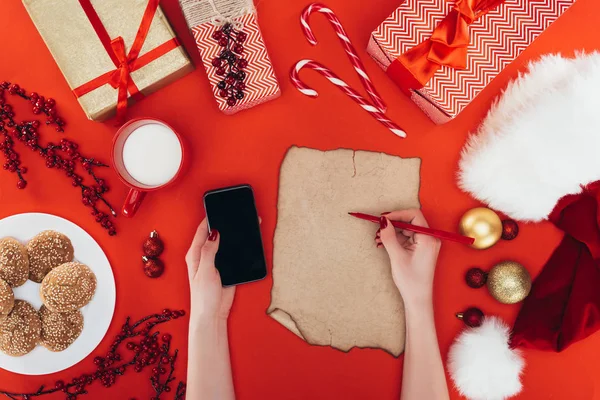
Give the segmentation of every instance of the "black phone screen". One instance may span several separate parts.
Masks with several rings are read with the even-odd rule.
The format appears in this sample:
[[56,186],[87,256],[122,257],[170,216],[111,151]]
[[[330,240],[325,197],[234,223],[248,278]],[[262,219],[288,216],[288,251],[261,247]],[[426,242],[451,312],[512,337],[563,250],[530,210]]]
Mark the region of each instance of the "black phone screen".
[[204,203],[208,221],[209,229],[217,229],[220,235],[220,242],[219,249],[216,255],[215,265],[220,274],[223,286],[230,286],[262,279],[266,277],[267,271],[257,212],[252,188],[248,185],[215,190],[207,192],[204,196]]

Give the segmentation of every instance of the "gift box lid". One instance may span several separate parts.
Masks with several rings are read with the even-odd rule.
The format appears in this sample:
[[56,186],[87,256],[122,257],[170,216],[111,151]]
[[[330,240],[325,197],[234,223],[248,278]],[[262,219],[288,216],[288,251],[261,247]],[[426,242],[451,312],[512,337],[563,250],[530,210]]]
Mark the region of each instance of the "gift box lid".
[[[276,98],[280,96],[280,89],[257,19],[257,13],[251,0],[179,0],[185,18],[195,40],[216,101],[220,110],[228,115],[250,108]],[[247,66],[243,68],[244,76],[242,80],[244,85],[242,98],[236,98],[234,106],[227,103],[231,94],[222,96],[218,85],[221,81],[225,82],[226,75],[219,76],[216,72],[218,68],[211,64],[213,60],[220,57],[224,49],[213,37],[214,33],[228,23],[232,25],[232,30],[245,33],[247,39],[243,41],[243,52],[237,56],[247,60]],[[237,73],[229,68],[228,74],[234,75]]]
[[[25,7],[62,72],[70,87],[74,89],[116,68],[78,0],[23,0]],[[91,3],[111,39],[121,36],[124,40],[126,51],[128,52],[137,34],[148,0],[92,0]],[[148,94],[190,72],[194,68],[181,45],[132,73],[131,77],[142,94]],[[117,104],[117,89],[106,84],[78,98],[88,118],[95,120],[103,120],[113,115]],[[153,19],[147,36],[139,56],[176,37],[165,15],[159,7]]]
[[[576,0],[559,0],[511,1],[507,1],[474,21],[470,26],[470,44],[468,48],[467,65],[463,70],[442,67],[423,89],[418,90],[417,99],[425,98],[441,111],[451,118],[459,113],[510,63],[517,57],[546,29],[555,21],[573,4]],[[410,49],[428,39],[441,20],[453,9],[454,2],[443,0],[406,1],[393,12],[372,34],[372,43],[369,51],[385,70],[398,57]]]

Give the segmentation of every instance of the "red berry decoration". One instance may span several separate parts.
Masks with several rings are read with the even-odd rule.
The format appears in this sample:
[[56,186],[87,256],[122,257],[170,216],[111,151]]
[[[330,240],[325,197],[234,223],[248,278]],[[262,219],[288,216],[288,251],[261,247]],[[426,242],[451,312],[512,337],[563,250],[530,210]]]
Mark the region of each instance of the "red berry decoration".
[[[0,395],[4,398],[18,400],[36,399],[49,396],[54,399],[76,400],[84,397],[96,389],[109,388],[113,386],[129,371],[140,373],[146,371],[153,372],[147,382],[153,392],[152,399],[163,399],[184,400],[186,396],[186,384],[182,381],[177,382],[175,375],[175,369],[178,356],[178,350],[172,348],[171,334],[166,333],[162,334],[162,339],[159,331],[155,331],[156,327],[177,319],[186,314],[182,309],[164,314],[157,313],[149,315],[133,323],[128,316],[121,330],[115,337],[107,353],[94,357],[92,369],[87,373],[75,376],[68,380],[59,380],[52,383],[42,385],[35,391],[24,393],[0,389]],[[110,393],[103,396],[96,395],[96,397],[110,398]],[[120,396],[111,396],[117,398],[123,398]],[[169,391],[174,394],[168,395]]]
[[164,249],[164,245],[158,234],[156,230],[153,230],[145,241],[143,245],[143,249],[144,255],[150,258],[154,258],[160,256]]
[[464,324],[470,327],[478,327],[482,324],[484,316],[483,312],[479,308],[471,307],[463,312],[457,313],[456,317],[464,322]]
[[483,287],[487,281],[487,272],[479,268],[475,267],[468,270],[465,276],[465,280],[468,286],[475,289]]
[[[79,145],[71,140],[63,138],[57,143],[50,142],[42,143],[40,139],[40,128],[42,124],[37,119],[16,122],[13,108],[7,101],[7,95],[21,98],[31,103],[33,115],[46,115],[45,125],[54,127],[57,132],[63,132],[66,125],[65,121],[57,114],[56,101],[51,98],[46,98],[35,92],[29,94],[18,85],[3,81],[0,85],[0,153],[5,156],[4,169],[17,175],[18,180],[16,185],[18,189],[24,189],[28,186],[24,176],[29,170],[22,164],[19,153],[15,149],[18,143],[40,155],[44,159],[46,168],[62,171],[71,182],[72,186],[81,189],[81,203],[91,209],[91,214],[100,225],[112,236],[116,234],[116,230],[110,217],[118,215],[103,196],[110,190],[104,180],[98,177],[94,171],[98,168],[104,168],[108,165],[82,155],[79,150]],[[102,204],[108,209],[110,214],[100,211],[98,206]],[[84,173],[88,176],[89,183],[84,183]]]
[[501,236],[503,240],[512,240],[516,238],[519,232],[519,228],[517,222],[511,219],[507,219],[502,221],[502,236]]
[[159,259],[153,259],[143,256],[142,259],[144,263],[144,273],[150,278],[158,278],[163,274],[164,270],[164,263]]
[[219,96],[226,100],[229,107],[233,107],[241,100],[245,97],[244,91],[246,87],[243,83],[247,76],[246,72],[242,70],[248,67],[248,61],[242,57],[245,50],[243,44],[247,38],[247,34],[238,30],[231,24],[227,23],[213,33],[211,37],[218,42],[219,46],[223,48],[220,52],[218,57],[214,58],[211,63],[216,69],[215,74],[220,77],[225,77],[217,83]]

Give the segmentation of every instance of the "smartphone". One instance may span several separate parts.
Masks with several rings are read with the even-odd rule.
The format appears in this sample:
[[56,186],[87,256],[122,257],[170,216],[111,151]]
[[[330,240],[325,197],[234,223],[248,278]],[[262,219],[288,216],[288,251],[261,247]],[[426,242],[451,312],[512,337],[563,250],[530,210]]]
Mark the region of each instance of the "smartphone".
[[215,265],[220,274],[223,287],[261,280],[266,277],[267,269],[253,189],[249,184],[213,190],[204,193],[204,203],[209,229],[217,229],[220,235],[220,242],[219,249],[216,255]]

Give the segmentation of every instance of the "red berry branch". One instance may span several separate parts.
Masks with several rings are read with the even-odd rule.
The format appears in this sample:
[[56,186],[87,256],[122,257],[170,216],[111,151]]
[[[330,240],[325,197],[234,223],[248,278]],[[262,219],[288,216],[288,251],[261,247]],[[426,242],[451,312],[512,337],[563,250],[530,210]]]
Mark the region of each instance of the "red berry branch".
[[[97,222],[112,236],[116,234],[116,230],[108,214],[99,210],[97,206],[98,202],[104,203],[114,218],[117,214],[103,196],[110,190],[105,181],[96,175],[95,168],[109,166],[92,158],[86,157],[80,154],[78,144],[65,138],[61,139],[58,145],[49,141],[46,145],[40,144],[40,120],[35,120],[16,122],[14,118],[15,114],[11,105],[7,103],[6,94],[30,101],[34,115],[44,114],[46,118],[45,124],[55,126],[56,132],[63,132],[66,123],[57,113],[55,100],[51,98],[46,98],[34,92],[28,95],[25,90],[18,85],[3,81],[0,85],[0,150],[4,155],[6,160],[2,168],[18,175],[17,187],[24,190],[28,184],[24,176],[28,172],[27,167],[22,165],[19,153],[15,150],[15,146],[18,141],[44,158],[47,168],[61,170],[70,179],[73,186],[81,188],[82,203],[92,209],[92,214]],[[78,165],[94,182],[88,185],[84,184],[84,177],[75,170]]]
[[224,25],[219,29],[213,32],[212,37],[223,49],[218,56],[212,60],[212,64],[216,69],[216,74],[221,77],[225,77],[217,85],[219,91],[219,95],[227,100],[227,104],[231,107],[235,106],[239,100],[243,100],[244,96],[246,73],[244,70],[248,65],[248,61],[241,56],[245,50],[243,44],[247,38],[247,33],[236,30],[230,23]]
[[[174,311],[166,309],[160,314],[154,314],[147,316],[132,324],[128,316],[120,332],[115,338],[106,356],[96,356],[93,360],[95,371],[75,377],[67,382],[60,380],[55,382],[52,388],[41,386],[37,391],[28,393],[18,393],[0,390],[0,394],[12,400],[27,400],[55,393],[62,392],[67,400],[75,400],[80,396],[88,394],[90,386],[97,382],[106,388],[113,386],[118,378],[124,375],[129,369],[139,374],[147,369],[151,370],[150,384],[155,392],[151,400],[160,400],[164,394],[174,390],[174,400],[183,400],[185,396],[185,383],[181,380],[174,389],[173,385],[176,378],[174,373],[178,350],[171,351],[171,335],[152,331],[156,326],[181,317],[185,315],[184,310]],[[119,350],[123,347],[130,353],[129,361],[125,361]]]

